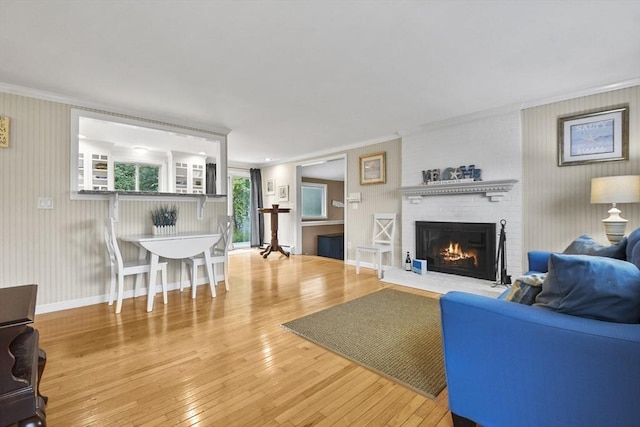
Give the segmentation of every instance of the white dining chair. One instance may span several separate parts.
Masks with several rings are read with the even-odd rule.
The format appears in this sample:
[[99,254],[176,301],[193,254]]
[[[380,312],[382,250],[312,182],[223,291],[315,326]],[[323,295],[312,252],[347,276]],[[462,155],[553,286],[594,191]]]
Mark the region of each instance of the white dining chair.
[[124,281],[124,276],[144,274],[157,274],[160,270],[164,304],[167,304],[167,262],[159,262],[157,271],[151,272],[150,260],[142,260],[124,261],[120,251],[115,233],[114,218],[108,218],[105,222],[105,240],[110,263],[110,282],[109,305],[113,305],[114,299],[116,299],[116,280],[117,282],[117,295],[116,314],[120,313],[122,308]]
[[[211,247],[211,256],[213,280],[216,281],[216,265],[222,264],[226,291],[229,291],[228,256],[228,252],[232,245],[231,236],[233,226],[232,217],[228,215],[219,216],[217,230],[220,235],[220,239]],[[200,255],[184,259],[183,263],[188,265],[192,290],[192,298],[196,299],[196,295],[198,272],[198,267],[205,266],[205,261],[204,257],[201,253]],[[183,281],[181,276],[180,286],[180,290],[183,291]],[[212,285],[217,286],[217,282]]]
[[356,274],[359,274],[360,268],[361,253],[370,253],[374,255],[373,266],[377,271],[379,280],[383,278],[382,259],[382,255],[386,253],[390,253],[390,265],[393,265],[394,259],[394,242],[396,219],[396,213],[374,213],[374,219],[373,230],[371,243],[367,245],[358,245],[356,248]]

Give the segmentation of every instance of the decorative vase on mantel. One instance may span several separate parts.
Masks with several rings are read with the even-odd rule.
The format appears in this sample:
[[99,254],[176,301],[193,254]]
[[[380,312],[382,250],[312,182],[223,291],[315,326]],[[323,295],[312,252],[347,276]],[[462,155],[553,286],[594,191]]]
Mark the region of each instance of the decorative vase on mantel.
[[151,211],[151,215],[153,224],[152,231],[153,235],[158,235],[177,234],[177,226],[176,226],[178,210],[175,205],[171,207],[167,206],[159,206]]

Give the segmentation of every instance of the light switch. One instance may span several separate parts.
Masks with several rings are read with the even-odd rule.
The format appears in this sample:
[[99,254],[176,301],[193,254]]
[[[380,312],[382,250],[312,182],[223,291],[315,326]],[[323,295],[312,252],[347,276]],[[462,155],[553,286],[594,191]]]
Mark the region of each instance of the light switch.
[[38,209],[54,209],[54,205],[53,198],[45,197],[39,197],[38,200]]

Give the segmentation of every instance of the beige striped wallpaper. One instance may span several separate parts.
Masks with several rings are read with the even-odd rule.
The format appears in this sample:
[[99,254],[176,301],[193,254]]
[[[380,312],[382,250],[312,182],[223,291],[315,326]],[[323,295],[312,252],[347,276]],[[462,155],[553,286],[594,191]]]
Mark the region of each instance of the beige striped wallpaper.
[[[347,193],[360,192],[362,200],[354,210],[354,203],[345,203],[348,227],[346,260],[355,261],[355,246],[363,244],[367,244],[371,242],[373,226],[373,214],[377,212],[384,213],[397,213],[394,249],[395,253],[394,266],[399,268],[402,256],[401,251],[401,195],[399,191],[401,184],[401,138],[363,147],[352,149],[347,152],[347,168],[349,172],[347,179]],[[359,159],[360,155],[374,154],[380,152],[386,152],[386,184],[377,184],[361,185],[359,178]],[[370,254],[362,254],[362,262],[372,263],[373,259]],[[383,260],[384,265],[388,262]]]
[[[523,135],[523,224],[524,252],[535,249],[562,250],[578,235],[588,234],[603,244],[608,244],[601,222],[610,206],[590,204],[590,179],[594,177],[616,175],[640,174],[640,86],[628,88],[525,109],[522,113]],[[556,123],[559,116],[571,115],[620,104],[628,104],[630,108],[629,139],[629,160],[558,167],[557,162],[557,142]],[[623,217],[629,220],[627,233],[640,226],[640,204],[619,204]]]
[[[11,117],[10,148],[0,149],[0,287],[31,283],[39,284],[38,299],[39,310],[55,309],[98,302],[104,299],[108,277],[103,232],[103,223],[109,212],[108,202],[101,200],[70,200],[69,186],[70,176],[70,105],[10,94],[0,93],[0,115]],[[117,227],[117,234],[150,232],[149,210],[160,202],[120,200],[120,222]],[[195,201],[175,202],[180,211],[178,225],[184,231],[202,231],[213,227],[217,215],[226,212],[226,198],[219,201],[205,204],[204,220],[197,220]],[[37,210],[38,197],[51,197],[54,201],[54,210]],[[178,282],[179,263],[171,262],[169,283]],[[123,246],[123,252],[129,256],[136,256],[135,248]],[[130,289],[133,282],[127,282],[126,287]]]

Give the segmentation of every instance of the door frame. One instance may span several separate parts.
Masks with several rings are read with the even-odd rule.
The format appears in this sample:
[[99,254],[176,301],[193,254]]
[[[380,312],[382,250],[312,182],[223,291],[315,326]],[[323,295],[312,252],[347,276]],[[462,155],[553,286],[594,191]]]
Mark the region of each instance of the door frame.
[[[247,170],[235,168],[227,168],[227,211],[229,215],[233,216],[233,192],[232,181],[234,177],[246,178],[251,182],[250,172]],[[249,240],[246,242],[233,243],[235,248],[242,248],[251,246],[251,236],[249,236]],[[251,233],[251,229],[249,229],[249,233]],[[250,185],[250,192],[251,190],[251,183]],[[251,210],[249,214],[251,217]]]
[[346,199],[347,193],[348,172],[347,163],[347,153],[337,155],[312,159],[308,159],[305,161],[301,161],[295,164],[295,189],[296,193],[295,212],[295,245],[293,249],[293,253],[298,255],[302,253],[302,234],[301,193],[302,175],[301,170],[303,165],[309,165],[310,162],[323,162],[337,160],[343,160],[343,174],[344,178],[343,185],[343,199],[345,204],[344,223],[344,263],[347,259],[348,231],[348,216],[346,211],[347,207]]

